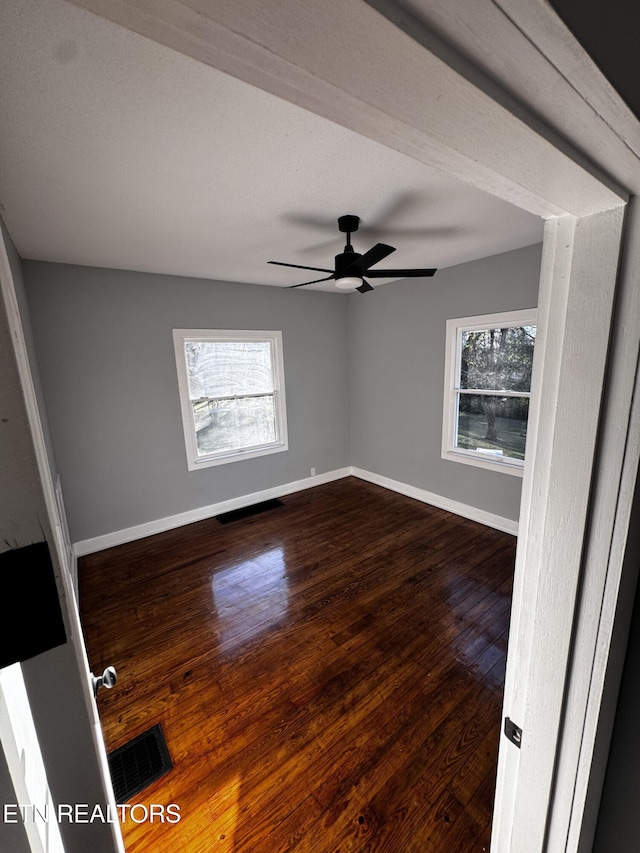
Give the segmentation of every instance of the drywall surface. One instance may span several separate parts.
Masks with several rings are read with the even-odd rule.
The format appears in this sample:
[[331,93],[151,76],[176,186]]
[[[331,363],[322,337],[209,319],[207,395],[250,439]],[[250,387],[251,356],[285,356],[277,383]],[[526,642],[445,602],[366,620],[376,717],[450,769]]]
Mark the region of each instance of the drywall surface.
[[[313,466],[319,474],[349,465],[347,338],[347,300],[344,296],[133,272],[26,261],[24,267],[27,296],[56,458],[60,472],[72,542],[88,539],[308,477]],[[289,440],[289,451],[193,471],[187,470],[172,334],[173,328],[198,329],[282,330]]]
[[446,320],[450,319],[536,307],[542,246],[537,245],[442,270],[430,279],[410,279],[381,287],[363,297],[355,293],[349,300],[349,329],[351,465],[508,519],[518,519],[522,478],[441,459]]

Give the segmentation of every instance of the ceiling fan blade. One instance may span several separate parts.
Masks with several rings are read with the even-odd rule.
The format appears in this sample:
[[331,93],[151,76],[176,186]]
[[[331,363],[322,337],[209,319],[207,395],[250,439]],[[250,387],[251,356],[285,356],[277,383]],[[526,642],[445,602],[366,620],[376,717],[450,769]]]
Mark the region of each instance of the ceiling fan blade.
[[367,293],[365,292],[373,291],[374,289],[368,282],[363,279],[363,284],[360,286],[356,288],[356,290],[362,293]]
[[325,272],[329,273],[333,273],[333,270],[328,269],[324,268],[320,268],[309,266],[298,265],[289,263],[278,262],[272,261],[268,261],[269,264],[279,265],[287,267],[317,271]]
[[300,225],[313,228],[314,230],[335,231],[336,219],[334,216],[325,216],[303,213],[287,213],[279,217],[285,222],[295,225]]
[[304,286],[311,284],[325,281],[333,279],[334,275],[332,275],[319,279],[299,284],[287,287],[287,289],[291,289]]
[[324,241],[320,243],[315,243],[302,248],[297,249],[298,254],[307,254],[316,253],[332,249],[335,251],[339,249],[339,240],[334,239],[332,240]]
[[451,226],[427,226],[384,228],[363,225],[359,230],[360,238],[365,239],[376,240],[383,236],[387,238],[394,238],[406,240],[420,239],[425,240],[440,237],[450,237],[455,236],[461,233],[463,229]]
[[437,272],[437,268],[432,269],[400,269],[390,270],[386,269],[382,270],[370,270],[366,273],[369,277],[382,278],[387,278],[391,277],[395,278],[406,277],[428,277],[432,276]]
[[395,248],[382,243],[378,243],[374,246],[363,255],[358,262],[358,266],[363,272],[367,271],[370,267],[382,260],[395,251]]

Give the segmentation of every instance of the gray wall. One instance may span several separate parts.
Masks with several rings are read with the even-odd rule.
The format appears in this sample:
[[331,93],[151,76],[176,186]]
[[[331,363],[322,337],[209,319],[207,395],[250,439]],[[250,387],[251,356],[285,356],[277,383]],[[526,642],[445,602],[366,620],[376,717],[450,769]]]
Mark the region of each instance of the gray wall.
[[[312,466],[320,473],[349,465],[347,346],[347,299],[340,295],[37,262],[24,262],[25,282],[48,412],[63,489],[72,541],[79,541],[308,477]],[[283,332],[289,439],[289,451],[191,472],[187,471],[172,338],[172,328],[275,329]]]
[[415,279],[384,286],[363,298],[358,294],[350,297],[349,335],[351,406],[351,457],[352,465],[509,519],[518,519],[521,485],[521,478],[441,459],[445,337],[447,319],[537,306],[541,253],[541,244],[439,271],[433,279]]
[[[380,287],[372,294],[351,296],[36,262],[24,262],[26,290],[72,539],[80,541],[308,477],[312,466],[320,473],[352,465],[511,519],[518,517],[521,479],[445,461],[440,456],[445,331],[447,318],[536,306],[541,246],[535,246],[440,271],[433,280],[411,280]],[[192,472],[186,466],[171,330],[175,328],[282,329],[283,337],[290,451]]]

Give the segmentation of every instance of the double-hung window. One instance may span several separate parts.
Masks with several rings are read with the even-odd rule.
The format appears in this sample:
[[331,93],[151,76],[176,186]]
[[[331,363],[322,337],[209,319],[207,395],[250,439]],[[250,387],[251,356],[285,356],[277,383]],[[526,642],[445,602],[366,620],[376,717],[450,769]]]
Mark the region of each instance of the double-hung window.
[[188,466],[190,470],[287,450],[287,436],[282,343],[282,332],[276,331],[180,330],[173,331],[175,352]]
[[533,356],[536,333],[536,310],[527,310],[451,320],[447,322],[442,456],[446,459],[521,475],[524,463]]

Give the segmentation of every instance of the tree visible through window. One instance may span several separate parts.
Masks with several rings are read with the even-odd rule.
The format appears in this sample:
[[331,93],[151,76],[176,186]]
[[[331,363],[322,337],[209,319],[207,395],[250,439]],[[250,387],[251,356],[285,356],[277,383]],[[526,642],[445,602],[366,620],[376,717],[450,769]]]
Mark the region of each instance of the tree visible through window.
[[281,345],[281,334],[277,332],[227,332],[175,330],[174,337],[189,467],[194,468],[286,449],[286,424]]
[[443,457],[519,473],[524,462],[533,358],[536,331],[534,311],[454,320],[448,322],[447,371],[445,393],[445,413],[443,433]]

